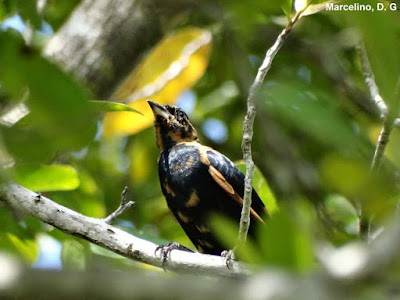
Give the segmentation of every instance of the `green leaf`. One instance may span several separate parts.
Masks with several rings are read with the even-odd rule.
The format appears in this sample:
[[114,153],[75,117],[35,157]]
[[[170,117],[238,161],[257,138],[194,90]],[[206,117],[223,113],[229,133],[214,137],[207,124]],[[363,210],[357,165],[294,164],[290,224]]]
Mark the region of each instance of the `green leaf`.
[[285,0],[281,7],[286,16],[289,22],[292,16],[293,4],[293,0]]
[[8,17],[16,13],[17,9],[17,0],[7,0],[5,1],[0,1],[0,20],[2,21],[3,19]]
[[[42,57],[39,51],[25,46],[21,37],[8,31],[0,33],[0,63],[1,67],[0,78],[3,89],[12,96],[17,97],[21,95],[21,91],[30,90],[26,104],[31,112],[29,116],[32,124],[30,129],[45,142],[41,151],[46,152],[50,149],[55,149],[59,151],[80,149],[92,140],[96,132],[96,120],[90,108],[88,100],[88,91],[76,83],[74,79],[60,70],[59,68]],[[9,147],[14,149],[21,147],[20,151],[30,152],[31,148],[25,145],[35,146],[35,140],[30,139],[23,146],[20,142]],[[7,145],[12,144],[16,138],[11,134],[4,137]],[[29,158],[24,161],[29,163]],[[14,132],[15,136],[20,133]]]
[[275,215],[266,222],[265,226],[260,226],[258,236],[262,254],[264,259],[264,263],[289,269],[299,271],[307,271],[314,266],[314,256],[312,248],[311,230],[306,225],[304,220],[308,220],[312,214],[312,210],[304,205],[296,205],[295,209],[290,210],[286,207],[282,207]]
[[17,236],[11,233],[7,233],[6,235],[11,243],[12,243],[17,250],[20,255],[25,258],[28,263],[33,264],[36,259],[38,252],[38,248],[35,241],[32,239],[21,239]]
[[77,171],[72,166],[66,165],[22,165],[14,167],[13,180],[19,184],[27,188],[38,192],[41,191],[67,191],[76,189],[79,185],[79,181]]
[[17,7],[19,15],[20,15],[25,22],[29,21],[30,25],[31,23],[35,29],[39,29],[41,25],[41,17],[38,15],[36,7],[36,1],[34,0],[18,0],[17,3]]
[[[265,205],[270,215],[272,215],[278,211],[279,210],[276,199],[271,190],[266,180],[257,166],[255,166],[253,182],[253,188],[254,188]],[[235,163],[235,164],[244,175],[246,172],[246,167],[244,161],[239,161]]]
[[56,1],[47,1],[45,9],[45,17],[46,21],[50,24],[55,31],[64,23],[68,16],[69,16],[76,6],[80,4],[81,0],[70,0],[66,1],[58,0]]
[[[239,223],[235,224],[232,220],[230,220],[223,216],[219,215],[213,215],[210,220],[211,226],[218,240],[225,246],[226,250],[233,249],[236,245],[237,240],[239,231]],[[241,245],[235,249],[235,251],[239,258],[249,263],[260,263],[262,260],[259,249],[251,239],[252,238],[248,237],[245,245]]]
[[126,111],[135,112],[140,114],[143,115],[141,112],[129,106],[122,103],[112,102],[108,101],[94,100],[90,100],[89,103],[93,110],[98,113],[103,112],[122,111]]
[[286,124],[294,130],[300,131],[305,135],[310,137],[316,142],[323,146],[335,149],[341,149],[344,151],[360,151],[361,146],[365,145],[360,136],[354,132],[351,122],[338,110],[337,99],[325,91],[321,91],[304,85],[292,82],[277,82],[275,85],[262,88],[262,97],[267,108],[272,111],[275,116],[280,118],[282,123]]
[[31,129],[23,128],[18,127],[20,126],[14,126],[10,128],[7,127],[1,128],[2,137],[4,138],[4,143],[8,151],[16,161],[20,161],[24,162],[35,163],[50,161],[55,154],[57,149],[53,142],[47,138],[42,135],[39,131]]
[[332,219],[334,221],[340,226],[344,228],[345,231],[349,234],[358,235],[358,218],[356,210],[350,202],[342,195],[334,194],[335,195],[330,195],[326,198],[325,203],[326,210]]
[[63,245],[61,253],[61,258],[63,265],[64,268],[69,269],[80,270],[84,270],[86,266],[86,264],[85,247],[79,242],[75,240],[69,239],[63,242]]

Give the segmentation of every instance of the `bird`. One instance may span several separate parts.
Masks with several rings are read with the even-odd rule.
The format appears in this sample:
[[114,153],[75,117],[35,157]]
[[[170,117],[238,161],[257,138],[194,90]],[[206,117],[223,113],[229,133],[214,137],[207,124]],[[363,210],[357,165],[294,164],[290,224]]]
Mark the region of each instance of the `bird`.
[[[227,250],[217,237],[210,223],[210,218],[214,215],[221,215],[239,224],[243,204],[244,184],[245,176],[229,158],[210,147],[201,144],[198,137],[197,132],[186,113],[181,108],[171,105],[161,105],[153,101],[147,100],[153,113],[156,141],[160,154],[158,161],[158,170],[161,189],[171,213],[199,252],[205,254],[220,255]],[[256,224],[263,223],[268,216],[268,211],[255,190],[252,189],[252,202],[250,212],[250,220],[249,235],[254,237]],[[174,249],[189,249],[176,243],[169,244],[157,247],[167,251]]]

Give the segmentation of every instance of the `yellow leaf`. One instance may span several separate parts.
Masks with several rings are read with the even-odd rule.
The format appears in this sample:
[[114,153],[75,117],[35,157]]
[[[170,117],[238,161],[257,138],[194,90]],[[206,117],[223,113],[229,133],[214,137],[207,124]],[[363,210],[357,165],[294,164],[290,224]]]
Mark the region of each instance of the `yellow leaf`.
[[151,168],[145,167],[152,163],[152,157],[149,152],[147,146],[143,143],[134,143],[134,145],[129,152],[130,152],[130,157],[131,165],[130,163],[129,173],[133,183],[134,181],[135,185],[143,184],[147,180],[151,173]]
[[37,257],[38,253],[38,248],[34,240],[28,239],[22,239],[15,235],[11,233],[6,233],[7,236],[10,242],[14,245],[17,250],[19,254],[21,254],[26,261],[32,265],[35,261]]
[[128,112],[115,112],[106,114],[103,123],[103,131],[105,135],[122,134],[133,134],[151,125],[153,121],[153,115],[146,101],[150,99],[161,104],[173,104],[182,92],[192,87],[204,73],[207,67],[211,43],[211,33],[206,30],[190,27],[192,28],[186,28],[162,40],[149,55],[127,78],[116,91],[112,97],[113,101],[123,102],[143,113],[143,117],[133,116]]

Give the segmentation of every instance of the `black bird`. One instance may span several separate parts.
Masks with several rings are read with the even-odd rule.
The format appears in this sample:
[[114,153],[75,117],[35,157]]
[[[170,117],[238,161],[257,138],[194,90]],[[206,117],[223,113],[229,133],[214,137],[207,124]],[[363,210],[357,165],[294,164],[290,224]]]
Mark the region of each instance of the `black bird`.
[[[158,163],[159,176],[161,188],[171,212],[200,253],[220,255],[225,249],[216,238],[209,224],[210,214],[220,214],[239,223],[243,203],[244,185],[244,175],[227,157],[209,147],[200,144],[196,131],[185,112],[177,106],[167,105],[163,106],[150,100],[148,102],[153,112],[155,120],[155,127],[157,144],[161,152]],[[252,194],[251,219],[249,235],[254,235],[255,223],[264,223],[263,219],[268,213],[263,203],[253,188]]]

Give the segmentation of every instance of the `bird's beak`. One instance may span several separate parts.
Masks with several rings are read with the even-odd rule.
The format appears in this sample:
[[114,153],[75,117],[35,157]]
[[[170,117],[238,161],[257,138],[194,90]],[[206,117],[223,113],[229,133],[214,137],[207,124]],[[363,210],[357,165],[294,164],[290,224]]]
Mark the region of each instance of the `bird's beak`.
[[153,101],[149,100],[147,100],[147,101],[153,112],[155,118],[158,116],[162,117],[167,120],[171,118],[172,115],[171,115],[165,107]]

